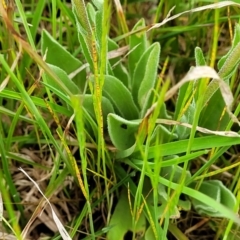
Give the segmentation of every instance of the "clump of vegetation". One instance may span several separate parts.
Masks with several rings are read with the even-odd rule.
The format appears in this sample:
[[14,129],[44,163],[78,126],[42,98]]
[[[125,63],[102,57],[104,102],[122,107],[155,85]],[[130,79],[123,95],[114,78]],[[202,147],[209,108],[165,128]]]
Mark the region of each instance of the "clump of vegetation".
[[[226,239],[238,239],[239,212],[239,166],[237,146],[240,142],[238,114],[239,114],[237,69],[240,62],[240,24],[233,24],[240,5],[226,0],[199,7],[178,3],[173,11],[174,1],[124,1],[92,0],[87,3],[83,0],[61,1],[21,2],[17,0],[0,3],[0,11],[2,18],[1,33],[1,92],[0,150],[1,154],[0,184],[2,225],[0,234],[18,239],[107,239],[112,240],[135,239]],[[230,33],[229,41],[223,41],[221,35],[225,30]],[[218,50],[223,53],[218,57]]]

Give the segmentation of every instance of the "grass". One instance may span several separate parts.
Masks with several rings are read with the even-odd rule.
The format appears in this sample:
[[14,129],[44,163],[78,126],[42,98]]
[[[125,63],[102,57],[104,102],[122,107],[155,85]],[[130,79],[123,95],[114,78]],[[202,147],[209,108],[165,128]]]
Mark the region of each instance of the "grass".
[[[88,5],[81,1],[14,1],[0,2],[1,23],[0,28],[0,73],[1,77],[0,94],[0,137],[1,166],[0,171],[0,213],[1,219],[0,238],[29,239],[107,239],[111,240],[134,239],[239,239],[239,160],[239,123],[237,119],[239,112],[239,88],[238,77],[240,28],[238,24],[240,7],[237,3],[224,6],[225,1],[190,1],[186,4],[174,1],[117,1],[89,1]],[[159,28],[154,24],[165,21]]]

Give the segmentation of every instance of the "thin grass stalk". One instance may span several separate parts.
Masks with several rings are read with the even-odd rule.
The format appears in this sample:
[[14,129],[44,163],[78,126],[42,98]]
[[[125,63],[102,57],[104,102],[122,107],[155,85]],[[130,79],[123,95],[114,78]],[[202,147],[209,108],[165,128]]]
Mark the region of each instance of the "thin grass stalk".
[[[1,191],[2,193],[2,191],[6,192],[4,196],[8,198],[8,196],[6,195],[8,191],[12,194],[11,195],[13,201],[17,206],[17,208],[21,214],[21,220],[24,220],[24,217],[23,206],[19,204],[17,204],[21,202],[21,200],[13,181],[11,171],[10,173],[9,161],[6,156],[7,156],[3,139],[1,139],[0,142],[0,149],[2,168],[4,174],[3,178],[0,178],[2,188]],[[9,214],[11,214],[11,211],[15,211],[13,209],[13,205],[9,203],[12,201],[8,201],[9,207]],[[16,215],[14,214],[9,216],[11,217],[9,218],[13,218],[13,225],[17,224],[16,223],[15,221]],[[6,182],[7,186],[4,186]],[[4,184],[4,180],[5,178],[5,182]]]
[[[236,214],[239,213],[236,211],[238,211],[240,203],[240,172],[240,168],[238,165],[237,173],[235,175],[234,179],[236,183],[236,184],[232,192],[235,194],[236,198],[236,205],[234,207]],[[229,220],[227,224],[227,226],[224,232],[223,236],[223,240],[231,239],[229,237],[229,235],[234,225],[234,222],[231,220]],[[239,228],[238,228],[234,230],[235,232],[236,233],[232,235],[238,234],[237,233],[238,230],[239,232]],[[227,221],[222,220],[222,224],[223,223]],[[233,237],[237,239],[237,237],[235,236]],[[233,231],[232,232],[233,234]]]
[[[129,32],[129,31],[125,15],[124,14],[122,6],[120,2],[120,0],[114,0],[116,8],[117,13],[117,17],[119,25],[120,25],[123,35],[128,34]],[[125,40],[127,44],[129,40],[127,35],[125,39]],[[121,33],[117,34],[120,35],[120,34]]]
[[135,239],[135,230],[137,223],[138,208],[139,210],[141,206],[142,194],[143,188],[145,176],[147,166],[146,162],[146,158],[144,156],[145,151],[141,148],[142,142],[139,135],[138,137],[137,135],[136,142],[138,148],[139,148],[143,161],[145,161],[140,171],[140,176],[136,191],[133,207],[132,221],[133,231],[134,234],[132,239]]
[[[19,120],[19,116],[20,116],[24,108],[24,104],[25,103],[21,102],[20,106],[19,106],[13,119],[11,123],[11,125],[9,129],[8,134],[6,141],[6,149],[10,149],[10,146],[15,129],[15,127],[16,127]],[[31,86],[31,87],[28,91],[29,96],[31,96],[31,95],[37,86],[36,82],[35,84]],[[36,131],[37,136],[38,135],[38,131]],[[38,145],[40,146],[40,144]],[[38,148],[40,149],[42,148]]]
[[[231,147],[229,146],[225,146],[227,147],[218,148],[217,147],[211,157],[209,156],[208,162],[202,167],[191,177],[187,183],[187,184],[194,180],[194,179],[207,169],[222,155]],[[234,113],[235,116],[238,116],[240,112],[240,104],[238,104],[237,108]],[[233,123],[234,122],[230,121],[226,129],[227,130],[229,130],[233,124]],[[231,189],[237,183],[233,180],[232,182]]]
[[[200,96],[203,96],[207,87],[205,81],[205,79],[200,79],[202,80],[199,80],[197,85],[198,91],[198,98],[196,104],[196,111],[195,111],[193,120],[192,127],[190,134],[189,140],[188,141],[188,145],[186,151],[186,155],[190,154],[191,153],[191,149],[193,144],[194,138],[196,132],[196,128],[198,124],[198,122],[203,104],[204,98]],[[174,194],[176,194],[175,198],[176,200],[179,199],[181,193],[183,188],[186,183],[185,180],[186,180],[186,176],[188,165],[188,161],[185,161],[183,167],[183,169],[180,181],[180,185],[179,189],[176,190]]]
[[[33,10],[32,10],[34,13],[32,17],[33,17],[31,23],[32,25],[30,29],[32,38],[35,39],[37,33],[38,27],[42,17],[43,10],[45,6],[45,1],[38,1],[36,5],[36,8]],[[34,4],[31,5],[34,6]]]
[[77,219],[73,222],[73,226],[71,230],[70,237],[71,235],[72,239],[79,230],[80,226],[88,212],[88,206],[86,202],[82,208],[81,208],[82,210],[80,214],[78,215]]
[[[159,177],[161,169],[162,158],[160,156],[161,150],[161,146],[160,149],[155,153],[154,160],[154,168],[150,178],[152,183],[153,188],[153,192],[154,200],[153,198],[154,203],[154,207],[155,211],[153,212],[157,213],[158,203],[159,205],[159,195],[158,191]],[[160,84],[158,90],[157,88],[157,92],[160,92],[158,100],[157,106],[153,113],[152,118],[150,118],[149,125],[154,127],[150,130],[148,137],[149,136],[146,143],[150,145],[151,136],[152,134],[155,126],[154,122],[155,123],[157,119],[162,106],[163,106],[164,98],[165,94],[167,91],[169,87],[170,81],[166,81],[163,85],[161,89],[160,88]],[[159,235],[160,232],[160,225],[158,222],[158,218],[157,214],[155,214],[154,218],[155,220],[156,228]],[[160,144],[162,141],[162,139],[159,139]],[[161,81],[161,78],[158,80]],[[163,72],[165,71],[164,69]]]
[[88,208],[88,212],[90,227],[91,234],[93,239],[95,239],[95,234],[93,221],[92,210],[90,200],[91,202],[90,196],[88,180],[87,175],[87,164],[86,143],[86,138],[84,125],[82,101],[80,100],[79,96],[73,96],[71,100],[72,100],[72,104],[74,109],[77,128],[77,134],[79,145],[80,154],[81,160],[81,167],[83,178],[83,182],[81,178],[80,172],[74,158],[72,158],[72,162],[74,165],[80,187],[86,199],[87,204]]
[[[162,235],[164,236],[161,236],[166,238],[167,236],[167,232],[168,234],[170,219],[169,212],[167,209],[165,215],[164,213],[165,217],[164,218],[163,231]],[[161,222],[160,223],[161,225]]]
[[186,183],[186,185],[187,185],[193,181],[205,171],[220,157],[231,147],[227,146],[225,147],[223,147],[219,149],[217,150],[219,151],[215,151],[215,152],[208,160],[206,164],[205,164],[192,176],[190,178]]
[[56,39],[57,27],[57,18],[56,20],[57,16],[57,7],[56,0],[52,0],[51,3],[52,1],[52,35],[54,39]]
[[[199,199],[201,201],[206,203],[207,201],[208,203],[208,205],[220,212],[225,216],[225,218],[231,219],[234,220],[235,223],[240,224],[240,221],[237,215],[233,213],[230,209],[224,206],[223,205],[207,195],[200,192],[194,189],[184,186],[183,185],[182,193],[193,198]],[[174,183],[172,183],[170,184],[169,180],[166,179],[160,176],[159,179],[159,183],[165,185],[163,186],[171,187],[171,189],[176,190],[180,188],[181,187],[180,184]],[[141,171],[141,168],[133,164],[132,165],[132,166],[140,171]]]
[[[5,179],[4,175],[7,173],[3,174],[4,168],[3,171],[0,169],[0,189],[2,197],[3,200],[5,204],[4,204],[8,214],[10,221],[11,219],[11,224],[15,235],[18,240],[22,240],[23,239],[21,236],[21,231],[18,220],[14,211],[14,209],[12,203],[11,205],[12,201],[10,197],[6,186],[4,183],[4,179]],[[0,147],[1,149],[2,150],[2,141],[0,141]],[[8,180],[7,178],[6,181]],[[1,153],[3,152],[1,151]]]
[[219,23],[220,11],[219,9],[215,9],[214,12],[214,23],[213,38],[211,52],[211,56],[210,60],[211,58],[210,65],[213,69],[214,68],[216,59],[217,51],[218,47],[219,33]]
[[[159,23],[158,22],[160,19],[160,17],[162,13],[163,6],[164,0],[160,0],[158,5],[157,8],[155,16],[154,14],[154,19],[153,24]],[[150,42],[151,43],[153,39],[155,32],[156,32],[155,29],[153,29],[150,34],[149,40]]]
[[65,163],[67,164],[69,170],[71,171],[71,166],[62,153],[62,149],[59,146],[57,142],[51,132],[48,126],[44,120],[42,116],[39,112],[32,100],[26,91],[23,86],[15,75],[11,70],[5,60],[1,54],[0,56],[0,62],[4,68],[10,76],[13,81],[13,82],[20,92],[22,96],[22,99],[24,103],[27,108],[35,118],[37,122],[40,127],[43,134],[46,139],[48,139],[49,138],[52,143],[63,159],[65,159]]
[[[97,99],[101,104],[102,94],[102,90],[104,83],[105,74],[107,74],[107,63],[108,65],[107,56],[107,44],[108,38],[107,38],[109,31],[109,23],[111,18],[110,14],[111,8],[111,3],[107,0],[105,0],[103,5],[102,24],[101,48],[100,53],[100,74],[99,79],[100,77],[99,90],[99,98]],[[105,185],[105,190],[107,198],[108,208],[110,207],[110,203],[107,178],[106,164],[105,145],[103,129],[103,121],[102,110],[103,109],[99,108],[100,112],[99,120],[98,120],[100,125],[99,128],[99,142],[98,146],[100,145],[100,149],[98,148],[98,155],[101,156]],[[99,168],[98,171],[100,170]]]
[[[139,210],[141,203],[141,198],[143,189],[144,181],[147,172],[150,177],[153,186],[154,204],[155,209],[157,208],[158,202],[158,181],[155,177],[157,173],[156,170],[153,173],[148,163],[148,150],[150,146],[151,137],[154,130],[156,120],[159,114],[159,112],[164,101],[164,97],[169,85],[169,84],[168,80],[163,86],[160,92],[159,97],[157,102],[157,106],[155,110],[152,115],[148,116],[143,119],[143,127],[145,132],[146,130],[147,137],[145,146],[144,150],[141,150],[141,145],[140,147],[141,153],[142,151],[143,164],[140,177],[139,184],[138,184],[136,196],[140,197],[138,198],[140,199],[135,199],[134,206],[134,217],[138,208]],[[152,229],[157,228],[159,233],[159,226],[157,223],[156,226]],[[138,136],[138,142],[144,136]],[[136,226],[137,221],[133,221],[134,226]],[[156,216],[154,216],[154,220],[156,221]],[[156,156],[154,156],[155,160],[156,162]],[[157,169],[159,171],[161,169]],[[158,174],[159,177],[159,172]]]
[[36,49],[34,41],[30,30],[28,24],[26,17],[26,15],[22,6],[22,2],[21,4],[20,0],[15,0],[16,5],[18,9],[20,16],[24,26],[30,45],[35,52],[36,50]]

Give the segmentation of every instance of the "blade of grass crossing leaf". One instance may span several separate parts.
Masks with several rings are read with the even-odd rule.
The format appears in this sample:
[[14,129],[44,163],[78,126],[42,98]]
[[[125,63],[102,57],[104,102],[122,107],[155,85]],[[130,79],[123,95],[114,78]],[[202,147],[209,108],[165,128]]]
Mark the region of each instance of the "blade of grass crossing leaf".
[[[194,189],[184,186],[182,188],[182,193],[183,193],[204,203],[211,207],[213,209],[214,209],[222,214],[225,218],[233,220],[235,223],[240,224],[240,220],[237,215],[232,211],[226,207],[221,204],[210,197]],[[181,187],[180,185],[169,181],[170,180],[164,179],[166,178],[159,177],[159,183],[160,183],[172,189],[176,190]],[[140,172],[142,170],[136,167]]]
[[[228,221],[228,223],[226,229],[223,234],[223,240],[227,240],[231,238],[230,237],[231,231],[234,226],[234,222],[235,221],[232,220]],[[237,212],[240,204],[240,193],[239,188],[240,184],[239,177],[238,180],[237,187],[234,189],[238,189],[237,194],[236,192],[237,198],[237,200],[235,208]],[[236,238],[237,233],[234,233],[233,236],[232,240],[234,238]],[[222,220],[222,223],[224,223],[223,221],[225,220]]]
[[[153,212],[157,213],[157,209],[159,205],[158,180],[160,174],[161,168],[162,159],[160,155],[160,148],[155,154],[154,159],[154,163],[155,163],[153,171],[151,170],[149,165],[148,162],[148,152],[149,148],[146,147],[145,156],[144,160],[148,167],[146,168],[148,172],[151,177],[150,178],[152,183],[153,191],[153,203],[155,211]],[[150,116],[148,126],[149,124],[148,131],[148,135],[146,143],[146,146],[150,147],[151,141],[151,137],[155,127],[156,121],[163,106],[165,93],[167,92],[170,82],[166,81],[161,88],[157,90],[160,91],[157,101],[157,105],[152,115]],[[155,227],[157,230],[158,234],[160,234],[161,230],[160,228],[161,224],[159,224],[159,220],[157,215],[156,213],[154,217],[155,223]],[[168,222],[167,220],[164,224],[164,225],[167,230],[168,227]],[[157,143],[159,143],[163,140],[158,138]]]
[[[196,110],[194,113],[192,128],[190,133],[190,137],[188,143],[186,154],[186,155],[190,154],[192,147],[196,130],[197,129],[198,121],[201,111],[202,104],[203,102],[203,98],[199,97],[201,98],[198,98],[196,105]],[[183,188],[184,187],[187,174],[188,164],[190,162],[186,161],[185,160],[184,164],[180,180],[179,181],[180,185],[179,189],[178,187],[171,196],[172,200],[168,204],[170,208],[173,203],[178,201],[179,198]],[[199,96],[205,91],[206,87],[207,87],[205,82],[203,81],[198,81],[197,83],[199,94]],[[163,221],[163,218],[160,219]],[[171,175],[172,177],[174,176],[172,175]]]
[[[221,68],[218,74],[222,79],[226,81],[227,80],[230,78],[236,69],[236,68],[240,62],[240,57],[239,59],[240,53],[240,43],[238,43]],[[212,80],[209,85],[205,93],[205,97],[203,106],[206,104],[213,95],[219,88],[219,82],[216,80]]]
[[[100,97],[96,100],[102,102],[102,89],[104,84],[105,76],[107,72],[108,59],[107,56],[108,49],[107,48],[108,42],[107,44],[108,39],[107,38],[109,30],[109,19],[111,18],[110,14],[111,8],[111,2],[107,0],[105,0],[103,4],[102,21],[102,33],[101,40],[100,61],[100,74],[99,93]],[[99,134],[98,155],[98,172],[100,172],[100,162],[102,158],[102,165],[105,182],[105,189],[107,198],[108,206],[110,207],[109,191],[107,179],[107,175],[105,153],[105,145],[103,129],[103,114],[101,104],[99,106],[99,114],[100,114],[98,122],[100,124],[99,128]]]
[[[81,168],[83,176],[83,180],[84,188],[83,186],[81,187],[84,194],[85,191],[85,197],[87,202],[88,208],[89,219],[92,236],[94,238],[95,234],[93,221],[92,210],[90,200],[87,173],[87,163],[86,144],[86,140],[84,124],[83,117],[82,104],[80,100],[81,98],[77,95],[73,96],[72,96],[71,100],[73,109],[74,109],[76,122],[77,128],[77,134],[79,145],[81,161]],[[72,163],[76,166],[75,170],[79,169],[78,168],[73,158]],[[78,171],[80,183],[80,187],[82,185],[81,183],[82,181],[80,177],[80,173]]]
[[200,167],[197,171],[187,182],[187,184],[195,180],[195,178],[196,178],[203,172],[209,169],[210,166],[226,152],[230,147],[231,146],[227,146],[225,147],[224,147],[220,149],[216,150],[209,160],[208,160],[206,164],[204,164],[201,168]]
[[[153,114],[149,118],[149,116],[145,119],[143,120],[142,124],[144,124],[144,121],[147,121],[147,127],[148,125],[147,134],[147,139],[145,149],[143,150],[141,146],[141,136],[137,135],[137,144],[140,148],[140,151],[143,158],[143,165],[137,189],[135,198],[133,211],[133,215],[134,217],[137,213],[137,209],[139,209],[141,205],[142,197],[142,193],[145,179],[145,175],[147,171],[149,175],[153,185],[154,197],[154,206],[156,210],[158,203],[158,190],[157,186],[158,184],[158,180],[156,183],[156,175],[159,176],[159,172],[157,172],[161,170],[159,168],[155,168],[154,174],[152,171],[148,163],[148,153],[151,140],[151,136],[155,126],[155,123],[161,107],[164,102],[164,97],[170,82],[166,82],[168,83],[164,84],[161,90],[160,95],[158,99],[157,106]],[[154,219],[154,220],[158,233],[159,231],[158,226],[159,226],[157,217],[155,214]],[[136,221],[134,218],[133,222]]]
[[[240,138],[238,137],[232,137],[212,136],[206,136],[208,137],[203,137],[195,138],[191,147],[191,150],[194,151],[204,149],[208,149],[218,147],[224,147],[236,145],[240,144]],[[187,150],[189,140],[182,140],[178,141],[164,144],[161,145],[162,152],[161,150],[161,156],[165,156],[177,154],[186,152]],[[151,146],[149,149],[149,153],[148,158],[150,159],[154,158],[155,154],[155,153],[159,147],[159,145],[155,145],[157,146]],[[141,155],[138,151],[134,154],[141,156]]]

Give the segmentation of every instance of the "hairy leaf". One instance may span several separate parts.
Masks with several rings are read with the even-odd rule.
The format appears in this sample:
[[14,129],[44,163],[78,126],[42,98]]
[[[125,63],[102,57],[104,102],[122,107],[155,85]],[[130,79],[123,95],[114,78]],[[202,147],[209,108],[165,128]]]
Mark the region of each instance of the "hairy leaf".
[[[217,180],[211,180],[207,181],[204,181],[201,185],[198,190],[203,193],[212,198],[216,201],[222,204],[228,208],[229,209],[234,210],[236,206],[236,199],[232,192],[227,188],[225,187],[221,181]],[[195,198],[192,198],[192,202],[194,207],[201,215],[205,215],[213,217],[225,217],[220,212],[208,205],[202,202]],[[191,184],[190,186],[195,187],[196,183],[195,184]]]
[[[68,89],[72,94],[80,94],[80,90],[79,90],[78,86],[76,86],[74,82],[70,79],[69,78],[65,71],[64,71],[58,67],[50,64],[47,65],[52,69],[62,82]],[[60,86],[56,85],[56,81],[53,80],[50,76],[46,74],[47,83],[52,86],[52,87],[56,89],[56,93],[55,91],[56,95],[58,91]]]
[[157,70],[159,62],[160,54],[160,47],[159,43],[154,43],[146,50],[138,62],[134,72],[133,78],[133,82],[132,91],[134,100],[140,107],[141,108],[148,99],[150,95],[150,91],[154,86],[156,80],[157,74]]
[[[132,34],[129,38],[129,43],[130,51],[129,55],[128,60],[129,69],[131,78],[133,77],[134,69],[135,69],[138,62],[141,57],[146,50],[147,48],[147,40],[146,31],[145,31],[134,34]],[[145,23],[144,19],[140,19],[135,25],[132,30],[133,31],[140,29],[144,27],[145,27]]]
[[195,50],[195,56],[196,66],[203,66],[207,65],[206,62],[206,61],[201,48],[200,47],[196,47]]
[[116,113],[117,114],[124,118],[128,120],[137,119],[139,114],[137,108],[134,103],[130,92],[123,84],[120,80],[112,76],[106,74],[103,87],[103,96],[104,96],[109,99],[113,106]]
[[111,228],[107,234],[107,239],[110,240],[124,240],[125,238],[124,239],[125,234],[129,231],[133,232],[135,229],[135,233],[143,235],[145,231],[146,225],[146,220],[143,214],[141,214],[136,226],[133,226],[132,221],[132,217],[129,200],[128,199],[128,194],[126,190],[123,190],[121,194],[116,207],[112,216],[109,224]]
[[135,142],[135,134],[136,134],[140,124],[140,120],[134,121],[129,121],[120,117],[115,114],[109,114],[107,118],[108,124],[108,130],[111,140],[116,147],[120,150],[124,150],[129,148],[133,146]]
[[[101,103],[102,107],[102,111],[104,127],[107,125],[107,115],[110,113],[114,113],[114,111],[113,107],[111,103],[107,98],[103,97],[102,96]],[[96,121],[95,111],[94,109],[93,100],[93,96],[88,94],[82,97],[83,101],[83,107],[88,111],[92,118]]]
[[41,45],[41,49],[43,56],[46,52],[45,61],[48,63],[56,66],[60,68],[66,72],[68,74],[69,74],[79,68],[82,64],[79,60],[72,55],[61,45],[45,30],[42,31]]

